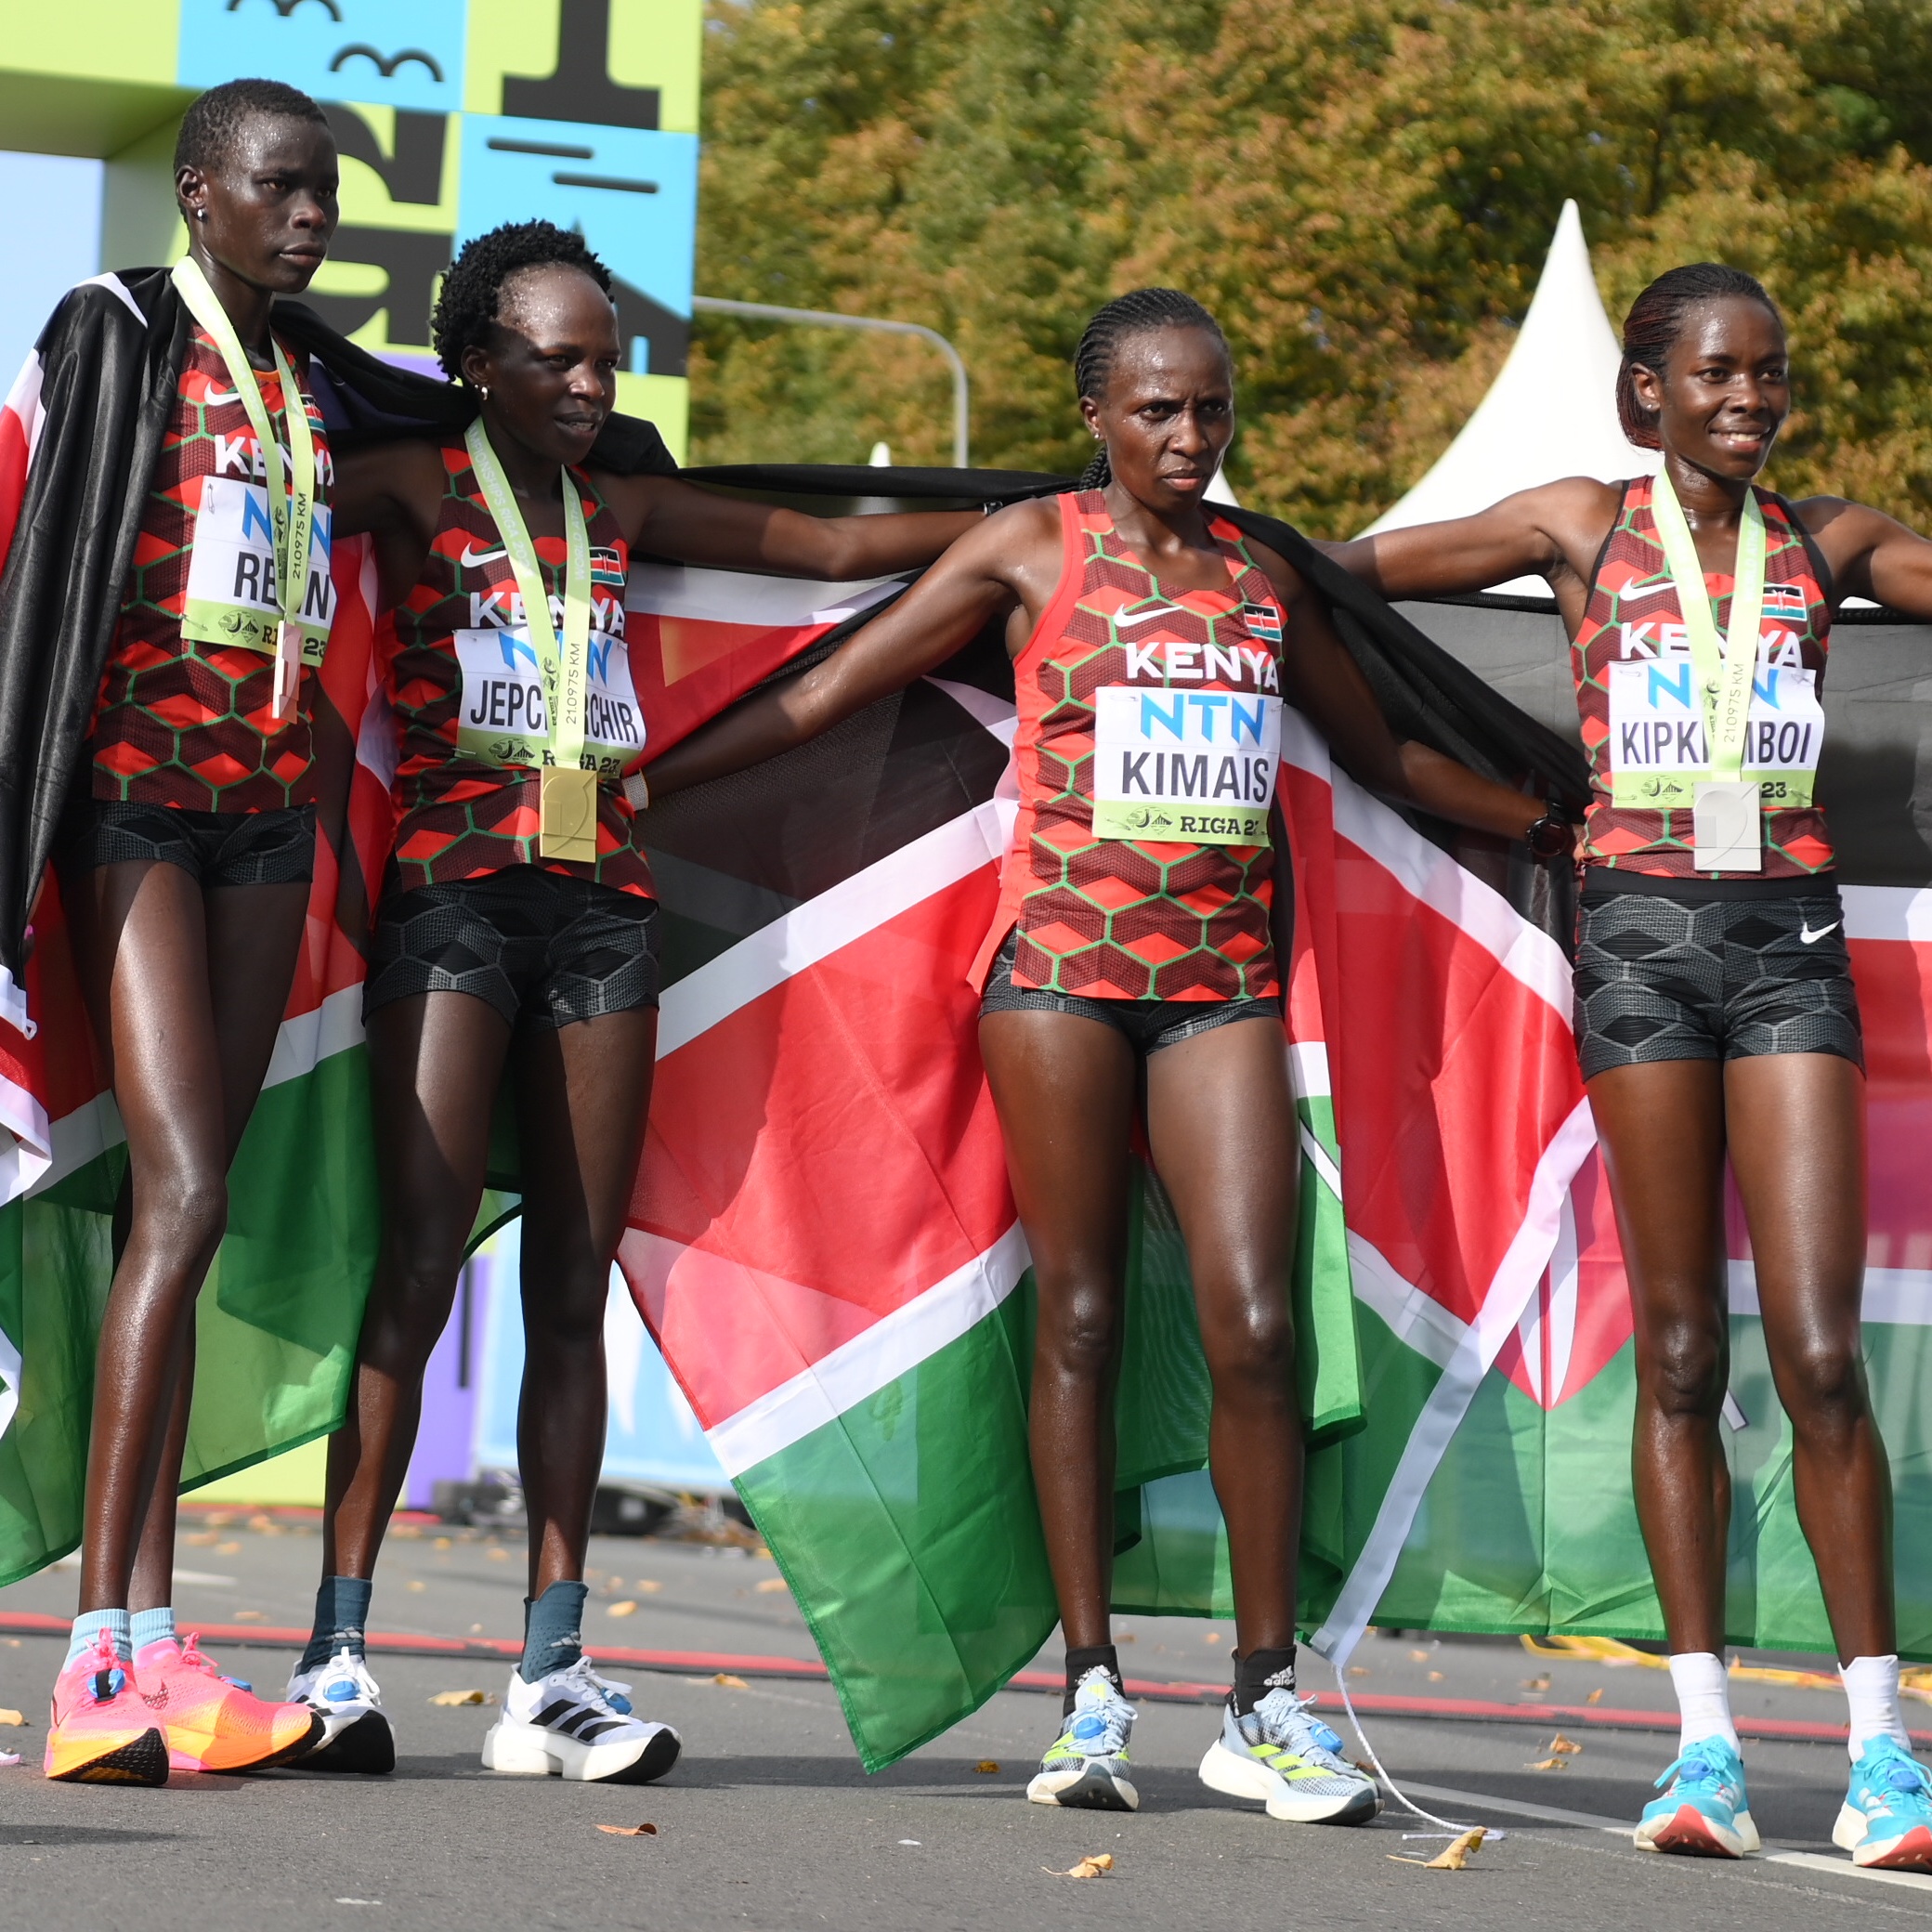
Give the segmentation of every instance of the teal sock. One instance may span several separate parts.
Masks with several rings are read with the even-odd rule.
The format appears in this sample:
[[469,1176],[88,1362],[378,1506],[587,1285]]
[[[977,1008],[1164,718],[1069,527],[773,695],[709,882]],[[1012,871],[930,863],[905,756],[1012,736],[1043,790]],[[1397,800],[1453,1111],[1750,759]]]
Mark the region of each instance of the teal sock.
[[569,1667],[582,1655],[581,1625],[582,1610],[587,1598],[587,1586],[581,1582],[559,1581],[549,1586],[539,1599],[528,1603],[525,1648],[518,1673],[526,1684],[533,1684],[550,1673]]
[[112,1609],[83,1613],[73,1621],[69,1651],[62,1668],[67,1668],[79,1661],[94,1649],[98,1633],[104,1628],[111,1632],[121,1663],[132,1663],[132,1653],[129,1612],[124,1609]]
[[321,1668],[337,1651],[346,1650],[358,1657],[364,1656],[365,1624],[372,1592],[372,1580],[326,1575],[318,1589],[312,1635],[296,1668],[302,1672]]
[[177,1637],[174,1609],[170,1606],[133,1612],[130,1621],[130,1641],[132,1652],[137,1653],[151,1644]]

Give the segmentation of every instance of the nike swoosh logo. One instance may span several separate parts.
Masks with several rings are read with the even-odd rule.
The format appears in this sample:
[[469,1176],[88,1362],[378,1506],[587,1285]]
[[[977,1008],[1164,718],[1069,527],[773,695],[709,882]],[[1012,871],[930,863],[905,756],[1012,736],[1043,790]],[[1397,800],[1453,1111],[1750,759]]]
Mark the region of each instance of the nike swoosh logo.
[[242,399],[239,390],[221,391],[211,387],[205,394],[205,403],[212,405],[225,405],[238,402]]
[[1170,605],[1148,611],[1141,612],[1131,616],[1123,615],[1116,618],[1116,621],[1118,628],[1129,628],[1169,614],[1184,614],[1181,607]]
[[1815,932],[1811,930],[1808,921],[1801,923],[1800,942],[1808,946],[1817,942],[1836,930],[1843,921],[1834,921]]
[[506,549],[501,548],[477,552],[467,542],[460,560],[463,568],[475,568],[486,563],[506,557]]

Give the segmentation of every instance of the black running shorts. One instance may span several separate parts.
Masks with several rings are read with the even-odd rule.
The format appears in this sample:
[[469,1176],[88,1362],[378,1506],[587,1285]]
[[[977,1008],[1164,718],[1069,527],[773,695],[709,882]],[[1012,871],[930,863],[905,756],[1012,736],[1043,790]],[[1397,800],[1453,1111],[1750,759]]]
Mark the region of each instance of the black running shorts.
[[1151,1053],[1235,1021],[1272,1018],[1279,1026],[1284,1011],[1279,997],[1208,1001],[1091,999],[1044,989],[1018,988],[1012,979],[1017,942],[1016,932],[1009,935],[988,973],[982,1002],[982,1016],[1001,1012],[1055,1012],[1098,1021],[1121,1033],[1142,1055]]
[[1830,875],[1802,881],[1631,881],[1593,868],[1586,879],[1579,912],[1574,984],[1574,1029],[1585,1080],[1616,1066],[1673,1060],[1723,1060],[1774,1054],[1831,1052],[1863,1067],[1862,1035],[1838,891]]
[[63,825],[57,855],[59,868],[75,872],[127,861],[166,862],[191,873],[204,889],[305,882],[312,881],[316,826],[315,806],[226,813],[189,810],[159,805],[82,800]]
[[659,919],[657,902],[590,881],[516,863],[475,879],[387,894],[380,907],[363,999],[364,1016],[397,999],[431,992],[463,992],[486,1000],[514,1027],[520,1017],[552,1027],[659,1003]]

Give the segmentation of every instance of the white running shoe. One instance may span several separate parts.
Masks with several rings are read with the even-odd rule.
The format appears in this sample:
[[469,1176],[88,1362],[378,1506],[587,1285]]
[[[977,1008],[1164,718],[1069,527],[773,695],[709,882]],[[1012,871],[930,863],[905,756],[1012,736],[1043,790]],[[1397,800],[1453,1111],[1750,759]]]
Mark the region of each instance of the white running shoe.
[[1381,1808],[1374,1782],[1340,1756],[1341,1737],[1309,1713],[1309,1701],[1298,1698],[1291,1688],[1274,1689],[1245,1717],[1235,1717],[1232,1696],[1223,1706],[1222,1730],[1205,1755],[1198,1771],[1204,1784],[1225,1795],[1263,1801],[1269,1817],[1285,1821],[1359,1824],[1373,1819]]
[[529,1685],[513,1670],[501,1716],[485,1738],[481,1760],[484,1768],[504,1774],[530,1776],[556,1775],[572,1782],[650,1782],[667,1773],[682,1750],[680,1735],[669,1726],[641,1719],[618,1707],[586,1656]]
[[333,1654],[322,1666],[306,1672],[298,1669],[290,1679],[285,1701],[306,1704],[323,1719],[324,1730],[317,1745],[296,1761],[308,1769],[385,1774],[394,1770],[396,1756],[393,1729],[381,1703],[380,1689],[361,1655],[344,1648]]
[[1031,1802],[1069,1808],[1130,1811],[1138,1809],[1138,1792],[1132,1782],[1129,1743],[1137,1713],[1116,1688],[1104,1666],[1095,1664],[1083,1675],[1077,1688],[1073,1710],[1064,1717],[1061,1732],[1046,1753],[1025,1794]]

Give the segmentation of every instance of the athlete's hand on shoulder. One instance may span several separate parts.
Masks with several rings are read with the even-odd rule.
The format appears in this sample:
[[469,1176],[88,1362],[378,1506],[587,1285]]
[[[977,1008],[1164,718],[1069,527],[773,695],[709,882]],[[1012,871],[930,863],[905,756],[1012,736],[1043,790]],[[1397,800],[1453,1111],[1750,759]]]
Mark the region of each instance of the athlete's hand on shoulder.
[[842,582],[886,575],[928,565],[976,524],[986,520],[977,510],[821,518],[783,507],[730,497],[671,476],[620,476],[595,471],[594,483],[622,526],[633,553],[692,564]]
[[407,596],[418,578],[433,540],[448,480],[439,443],[429,439],[408,438],[336,451],[332,506],[333,534],[340,536],[366,533],[372,536],[378,569],[380,605],[392,609]]
[[1831,569],[1834,600],[1860,595],[1920,619],[1932,619],[1932,543],[1899,521],[1870,506],[1834,497],[1819,496],[1794,503],[1793,509],[1823,555]]

